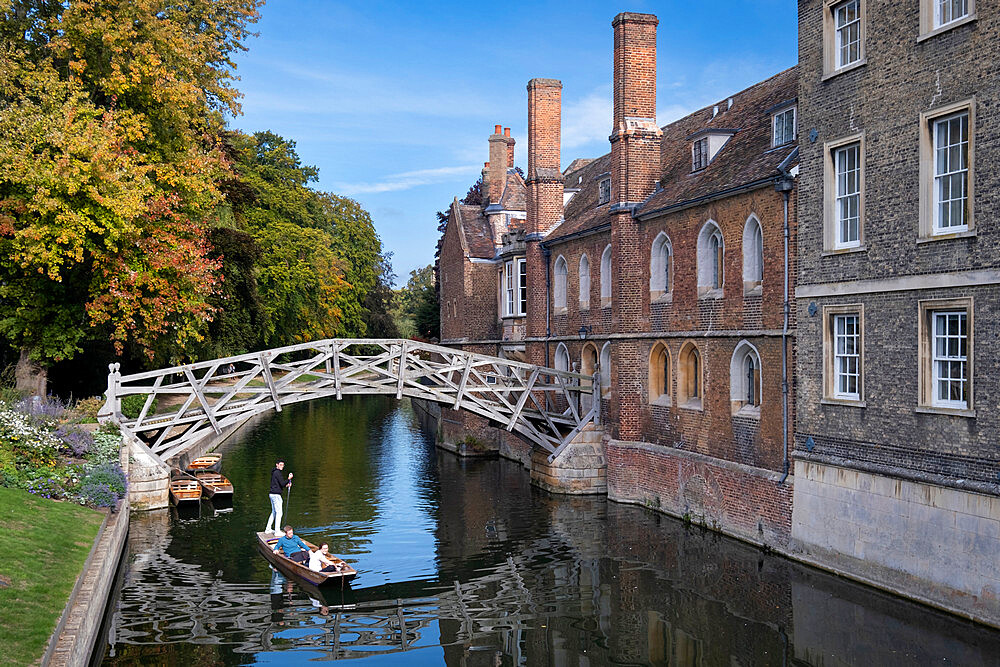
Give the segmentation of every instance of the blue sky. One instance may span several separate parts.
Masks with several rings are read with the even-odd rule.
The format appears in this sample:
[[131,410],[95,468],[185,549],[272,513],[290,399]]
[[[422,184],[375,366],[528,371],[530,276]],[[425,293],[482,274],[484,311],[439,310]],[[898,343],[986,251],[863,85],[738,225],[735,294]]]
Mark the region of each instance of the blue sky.
[[526,82],[535,76],[563,80],[562,166],[579,157],[596,157],[608,152],[612,102],[612,19],[620,10],[658,14],[658,120],[661,125],[725,97],[794,64],[797,57],[797,3],[793,0],[759,0],[683,2],[547,2],[465,3],[446,1],[341,3],[328,0],[268,0],[247,52],[237,59],[240,90],[244,93],[243,114],[231,124],[248,132],[269,129],[295,141],[303,162],[320,168],[319,188],[355,198],[371,213],[386,249],[391,251],[398,284],[404,283],[411,270],[432,262],[437,237],[435,211],[443,210],[474,183],[488,155],[487,138],[496,123],[513,128],[517,164],[523,168],[526,155]]

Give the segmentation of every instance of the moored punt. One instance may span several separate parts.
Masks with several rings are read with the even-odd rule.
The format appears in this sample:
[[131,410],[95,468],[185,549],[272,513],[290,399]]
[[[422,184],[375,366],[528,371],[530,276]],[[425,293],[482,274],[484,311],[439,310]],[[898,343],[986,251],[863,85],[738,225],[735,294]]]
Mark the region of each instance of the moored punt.
[[[265,532],[256,532],[258,548],[267,560],[286,576],[290,576],[318,587],[334,584],[341,585],[352,580],[358,572],[344,561],[331,554],[329,558],[342,570],[335,572],[316,572],[310,569],[307,564],[301,564],[291,560],[282,553],[277,553],[273,550],[280,536]],[[318,547],[310,542],[302,540],[314,552]]]
[[219,472],[221,467],[221,454],[213,453],[198,457],[189,462],[186,468],[186,472],[193,473],[201,471]]
[[201,495],[201,486],[197,480],[189,479],[176,479],[171,481],[169,486],[171,498],[176,505],[183,503],[199,502]]
[[224,496],[232,497],[233,491],[233,485],[226,477],[218,473],[203,471],[194,473],[195,478],[201,484],[204,497],[209,498],[220,498]]

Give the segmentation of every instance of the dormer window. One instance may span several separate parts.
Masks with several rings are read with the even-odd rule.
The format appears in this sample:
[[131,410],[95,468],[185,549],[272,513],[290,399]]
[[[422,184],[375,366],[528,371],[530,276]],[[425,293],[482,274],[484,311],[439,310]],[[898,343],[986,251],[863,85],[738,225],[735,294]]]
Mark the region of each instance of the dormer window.
[[599,205],[605,204],[609,202],[611,197],[611,182],[610,178],[605,178],[599,181],[599,199],[598,201]]
[[708,136],[695,140],[692,147],[692,171],[697,171],[706,168],[709,162],[709,153]]
[[777,147],[794,141],[796,136],[796,108],[793,106],[775,113],[772,118],[773,136],[772,146]]

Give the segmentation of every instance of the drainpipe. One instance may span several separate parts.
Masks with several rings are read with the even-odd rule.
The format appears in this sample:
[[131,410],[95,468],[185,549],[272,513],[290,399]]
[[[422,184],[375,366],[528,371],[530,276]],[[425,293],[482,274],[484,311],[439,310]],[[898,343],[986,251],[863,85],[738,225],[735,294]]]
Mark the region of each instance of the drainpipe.
[[550,320],[550,293],[551,287],[550,262],[551,250],[543,244],[541,246],[545,262],[546,290],[546,297],[545,301],[546,307],[546,330],[545,353],[545,367],[551,367],[549,356],[549,338],[551,337]]
[[790,307],[789,290],[789,244],[790,240],[789,217],[789,205],[790,193],[794,186],[794,178],[787,169],[787,165],[799,155],[797,147],[778,167],[782,174],[775,180],[775,191],[783,194],[783,250],[784,254],[783,275],[783,324],[781,340],[782,378],[782,430],[783,452],[783,474],[778,483],[783,484],[789,475],[790,468],[789,459],[789,434],[788,401],[789,394],[787,340],[789,333]]

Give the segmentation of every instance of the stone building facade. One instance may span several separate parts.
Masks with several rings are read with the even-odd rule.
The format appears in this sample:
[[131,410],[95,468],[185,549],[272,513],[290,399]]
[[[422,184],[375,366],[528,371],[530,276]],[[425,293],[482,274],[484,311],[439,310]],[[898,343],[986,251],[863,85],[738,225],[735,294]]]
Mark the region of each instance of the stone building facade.
[[[563,170],[560,146],[562,83],[549,78],[528,82],[528,155],[524,181],[507,182],[509,192],[524,187],[524,221],[514,221],[499,189],[490,188],[490,203],[475,207],[453,202],[439,261],[443,343],[599,377],[604,440],[600,461],[608,495],[619,501],[651,505],[753,541],[780,547],[787,544],[791,520],[791,483],[787,456],[794,412],[792,385],[785,379],[793,364],[795,324],[784,308],[794,288],[796,147],[794,127],[796,71],[791,69],[661,128],[656,123],[656,16],[625,13],[614,18],[614,116],[610,120],[610,153],[594,159],[576,159]],[[531,455],[514,437],[469,418],[450,415],[508,455],[528,463]],[[500,125],[489,139],[490,159],[483,184],[489,184],[497,158]]]
[[[1000,294],[1000,233],[995,227],[1000,81],[1000,7],[980,0],[799,0],[799,65],[663,127],[656,125],[656,17],[625,12],[614,19],[614,108],[607,155],[576,160],[560,171],[560,82],[537,78],[528,85],[528,170],[523,181],[524,225],[489,214],[496,203],[471,209],[455,202],[440,256],[443,342],[593,375],[599,382],[607,494],[614,500],[645,505],[993,625],[1000,625],[1000,455],[997,451],[1000,362],[996,316]],[[531,463],[525,444],[480,422],[470,425],[507,455]],[[505,308],[508,268],[523,258],[517,313]],[[466,321],[448,308],[460,285],[473,315]],[[467,239],[476,235],[485,241],[476,250]]]
[[1000,50],[1000,5],[985,2],[800,0],[799,104],[801,139],[799,274],[796,296],[799,340],[793,546],[802,556],[975,617],[1000,619],[1000,385],[997,312],[1000,307],[1000,232],[997,228],[1000,148]]

